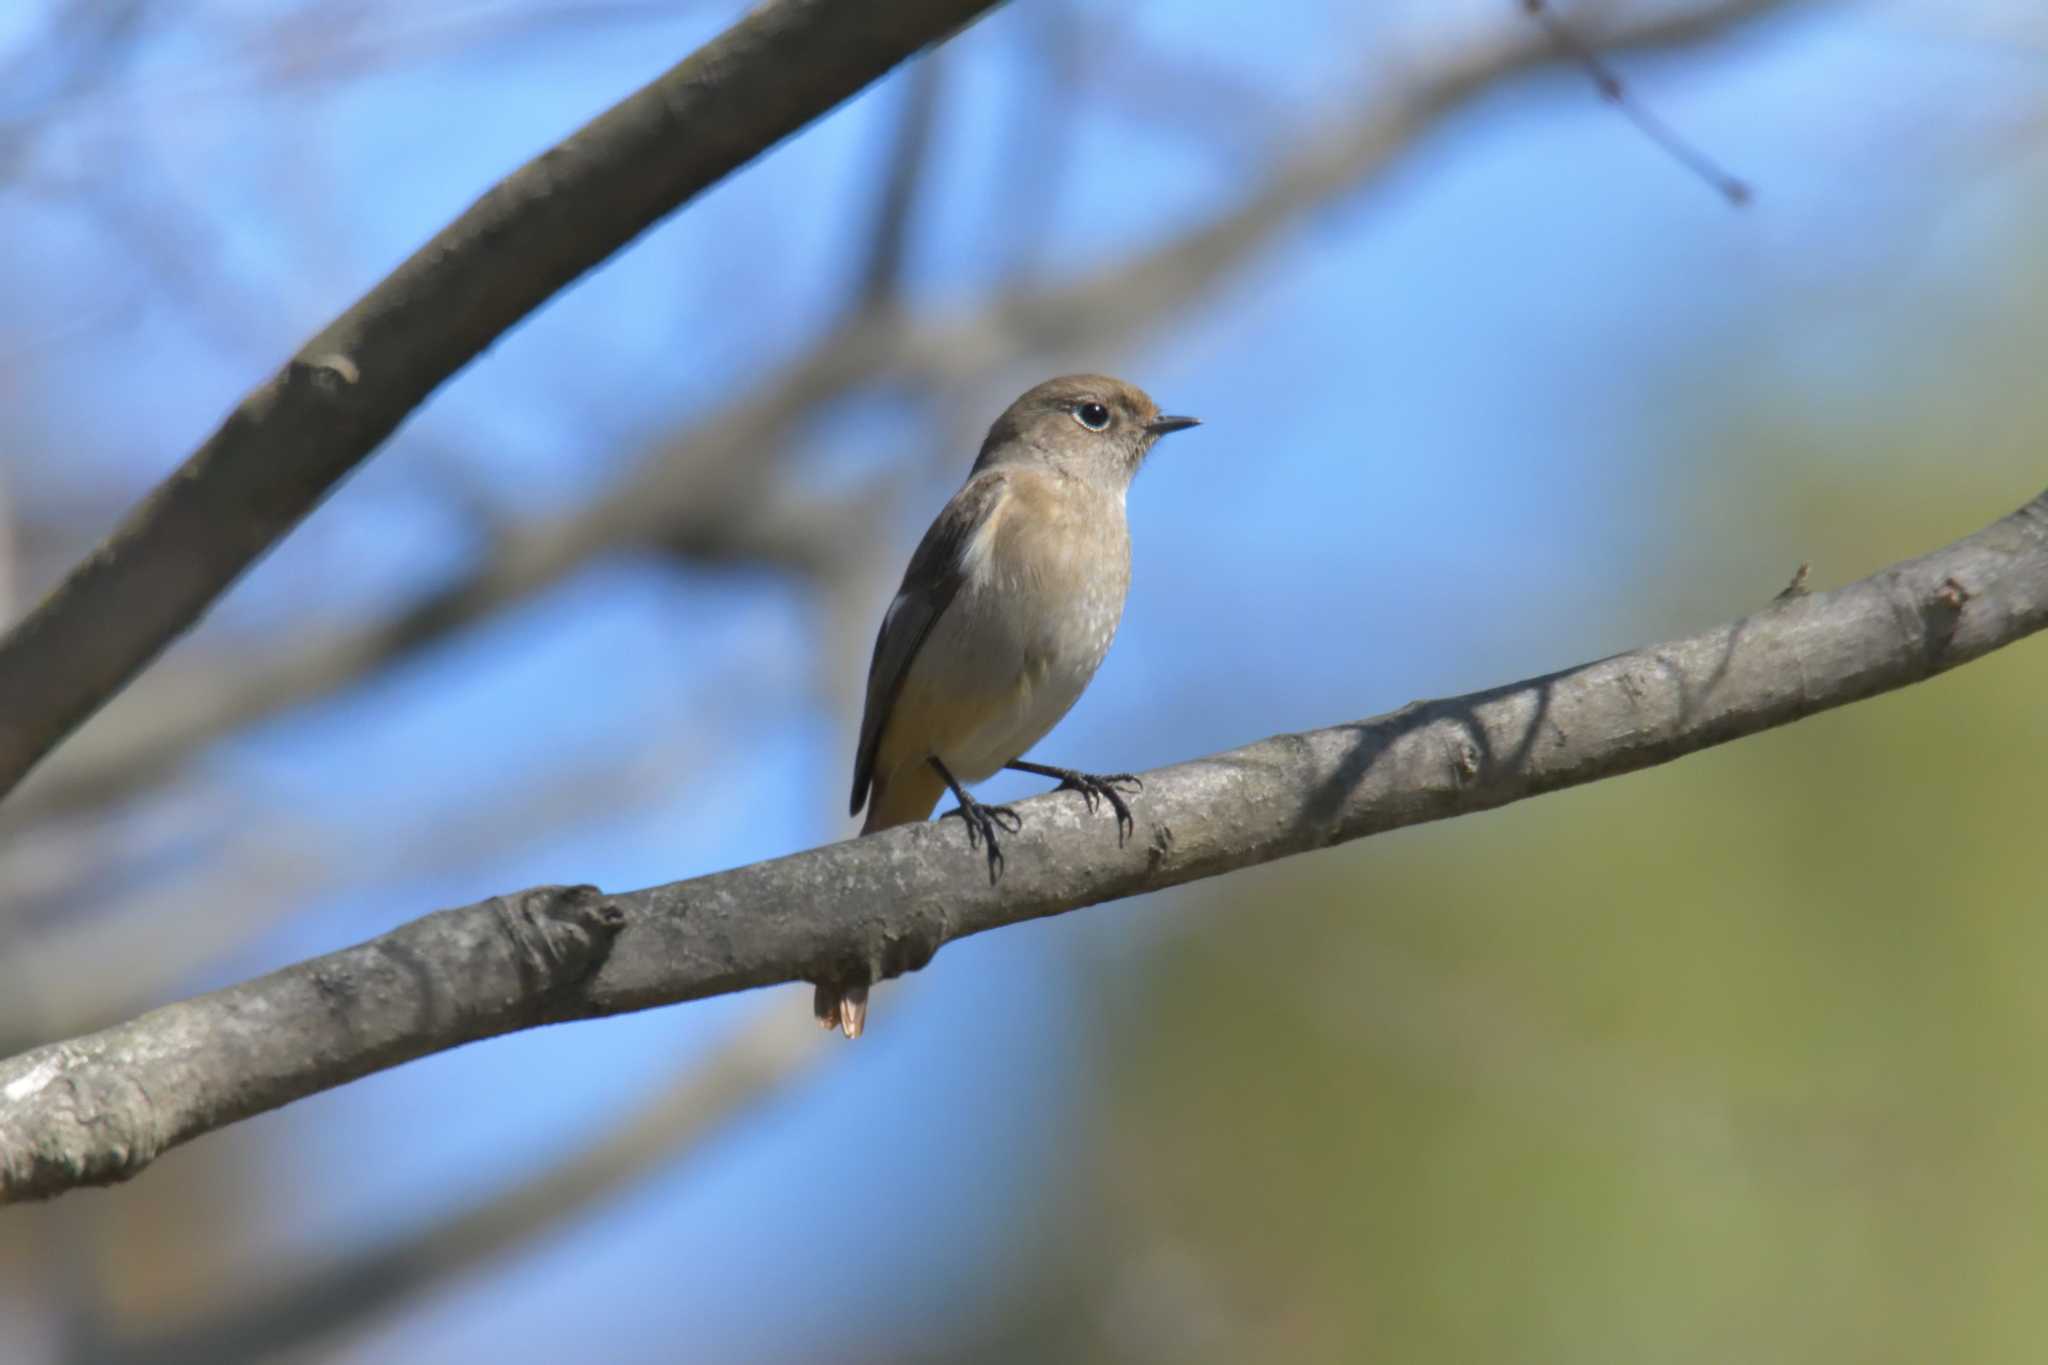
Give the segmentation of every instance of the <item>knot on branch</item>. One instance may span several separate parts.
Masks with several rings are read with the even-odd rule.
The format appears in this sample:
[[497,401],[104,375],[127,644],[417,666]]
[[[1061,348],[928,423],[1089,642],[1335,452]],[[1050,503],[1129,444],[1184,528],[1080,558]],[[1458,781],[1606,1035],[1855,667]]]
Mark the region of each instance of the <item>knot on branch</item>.
[[931,961],[948,936],[945,918],[937,913],[914,916],[905,925],[885,927],[870,939],[868,964],[875,980],[887,979],[922,969]]
[[1938,666],[1948,653],[1961,622],[1965,607],[1975,595],[1956,575],[1949,575],[1937,584],[1918,605],[1922,631],[1923,651],[1930,666]]
[[295,356],[288,362],[286,374],[287,382],[294,385],[308,384],[324,397],[337,397],[361,381],[361,372],[354,360],[344,353],[331,352],[310,358]]
[[514,950],[514,963],[529,999],[544,1000],[580,983],[601,966],[625,921],[623,909],[593,885],[542,886],[491,898],[491,904]]
[[95,1064],[61,1048],[50,1048],[19,1058],[0,1085],[0,1204],[49,1197],[76,1186],[113,1184],[128,1179],[159,1156],[168,1143],[156,1108],[140,1081],[125,1070]]
[[869,918],[848,932],[846,948],[808,977],[813,983],[830,987],[866,986],[925,968],[952,934],[948,917],[941,909],[929,908],[905,911],[888,919]]

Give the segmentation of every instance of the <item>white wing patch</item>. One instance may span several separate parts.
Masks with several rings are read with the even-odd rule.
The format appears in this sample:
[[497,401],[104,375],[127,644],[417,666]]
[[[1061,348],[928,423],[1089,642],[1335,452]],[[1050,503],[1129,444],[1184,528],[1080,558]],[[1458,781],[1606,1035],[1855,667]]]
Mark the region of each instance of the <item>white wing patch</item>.
[[979,583],[984,581],[995,540],[995,532],[1004,507],[1004,500],[998,497],[961,548],[959,568],[964,578],[970,583]]

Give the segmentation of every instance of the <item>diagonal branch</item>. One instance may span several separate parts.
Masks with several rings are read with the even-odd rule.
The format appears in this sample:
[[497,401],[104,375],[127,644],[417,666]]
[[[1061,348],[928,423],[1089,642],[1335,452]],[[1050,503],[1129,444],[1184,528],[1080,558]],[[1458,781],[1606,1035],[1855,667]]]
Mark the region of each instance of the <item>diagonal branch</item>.
[[1007,878],[991,888],[950,822],[917,824],[737,869],[609,898],[592,888],[543,887],[425,916],[371,941],[0,1063],[0,1203],[128,1179],[170,1147],[235,1121],[433,1051],[539,1024],[628,1011],[794,980],[893,976],[923,966],[944,943],[974,933],[1190,881],[1408,825],[1465,814],[1646,767],[1931,677],[2048,626],[2048,491],[1972,537],[1839,589],[1784,600],[1731,624],[1552,674],[1325,730],[1279,737],[1147,774],[1140,835],[1123,848],[1071,798],[1054,794],[1024,803],[1025,831],[1007,842]]
[[849,0],[769,0],[694,55],[504,180],[311,341],[266,382],[0,645],[0,796],[13,789],[34,765],[199,617],[227,587],[385,439],[431,392],[524,316],[669,212],[877,78],[917,49],[941,39],[991,6],[995,0],[902,0],[880,7]]
[[[1343,129],[1307,138],[1242,200],[1163,242],[1047,288],[1006,291],[963,313],[910,322],[876,309],[857,311],[764,381],[654,452],[610,494],[562,517],[511,531],[472,570],[390,618],[314,638],[269,658],[190,676],[162,675],[145,706],[89,731],[6,809],[8,825],[97,803],[167,777],[195,750],[263,717],[332,694],[558,582],[600,554],[653,543],[702,559],[748,558],[813,570],[837,520],[828,515],[785,515],[772,505],[778,467],[760,453],[778,449],[806,413],[863,385],[905,379],[941,380],[988,372],[1024,354],[1108,349],[1216,288],[1319,206],[1366,185],[1441,123],[1503,80],[1557,58],[1542,31],[1517,25],[1490,42],[1470,45],[1368,97]],[[1681,13],[1617,24],[1600,39],[1611,50],[1685,45],[1786,6],[1789,0],[1718,0]]]

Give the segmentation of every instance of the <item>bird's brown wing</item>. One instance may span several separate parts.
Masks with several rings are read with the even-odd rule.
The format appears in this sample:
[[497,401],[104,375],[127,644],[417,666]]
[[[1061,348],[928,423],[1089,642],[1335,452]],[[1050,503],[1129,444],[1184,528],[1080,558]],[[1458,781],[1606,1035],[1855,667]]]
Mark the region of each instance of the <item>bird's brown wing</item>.
[[959,590],[964,577],[962,557],[972,537],[994,511],[1005,491],[1005,474],[991,470],[974,475],[941,511],[914,552],[900,589],[892,601],[879,631],[870,668],[864,716],[856,754],[850,812],[857,815],[867,799],[874,763],[884,727],[920,648]]

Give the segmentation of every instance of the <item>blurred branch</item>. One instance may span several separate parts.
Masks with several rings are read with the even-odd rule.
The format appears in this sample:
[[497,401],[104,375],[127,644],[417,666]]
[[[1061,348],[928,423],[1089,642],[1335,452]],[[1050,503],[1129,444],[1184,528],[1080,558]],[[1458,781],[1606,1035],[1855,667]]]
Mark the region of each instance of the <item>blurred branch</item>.
[[[1138,125],[1169,133],[1241,166],[1271,158],[1285,143],[1290,124],[1286,96],[1260,80],[1242,63],[1176,49],[1162,49],[1134,24],[1119,26],[1115,15],[1074,0],[1040,8],[1039,58],[1062,97],[1049,102],[1053,108],[1033,111],[1021,131],[1020,144],[1029,149],[1045,139],[1044,126],[1072,115],[1086,98]],[[1032,157],[1018,156],[1019,170],[1028,170]]]
[[[1084,106],[1081,95],[1068,87],[1088,45],[1100,39],[1106,14],[1100,6],[1083,16],[1079,11],[1080,0],[1043,0],[1025,13],[1027,50],[1053,86],[1052,99],[1025,84],[1006,97],[1001,130],[990,138],[1006,171],[998,190],[980,206],[980,233],[997,278],[1016,284],[1043,276],[1044,255],[1051,245],[1063,195],[1069,186]],[[1121,35],[1114,35],[1107,46],[1116,51]]]
[[[675,0],[613,0],[609,3],[574,0],[570,3],[485,7],[468,14],[449,6],[425,7],[399,0],[380,9],[315,3],[288,9],[275,17],[258,14],[267,30],[248,35],[242,46],[258,55],[256,62],[237,65],[232,81],[287,89],[357,77],[405,64],[488,52],[491,46],[565,30],[583,34],[597,25],[674,20],[680,9]],[[209,92],[180,88],[172,95],[181,102]]]
[[0,1063],[0,1203],[129,1179],[170,1147],[229,1123],[427,1053],[538,1024],[633,1010],[793,980],[882,979],[922,967],[943,944],[970,934],[1179,884],[1412,824],[1458,816],[1653,765],[1934,676],[2048,626],[2048,491],[1974,536],[1839,589],[1795,598],[1699,635],[1366,721],[1274,739],[1147,774],[1139,836],[1121,847],[1078,800],[1055,794],[1020,803],[1024,831],[1006,842],[1008,876],[992,887],[951,822],[920,823],[747,867],[608,898],[592,887],[541,887],[422,917],[374,940]]
[[[650,543],[697,559],[751,559],[806,569],[832,563],[850,522],[826,502],[790,503],[763,451],[775,451],[807,413],[861,385],[892,380],[938,382],[980,374],[1024,355],[1107,348],[1216,287],[1289,228],[1337,196],[1357,190],[1441,122],[1507,77],[1557,58],[1548,36],[1516,23],[1493,43],[1463,46],[1434,68],[1369,96],[1347,129],[1309,141],[1276,166],[1250,195],[1185,233],[1100,269],[1045,288],[1006,292],[963,314],[911,322],[873,309],[857,312],[759,385],[649,455],[612,493],[558,519],[511,531],[472,571],[392,618],[315,640],[281,657],[163,676],[138,689],[134,714],[92,728],[6,811],[9,824],[98,803],[169,775],[189,753],[253,721],[337,691],[559,581],[598,555]],[[1789,0],[1721,0],[1687,12],[1617,27],[1601,39],[1611,49],[1694,43]]]
[[307,1346],[320,1338],[376,1319],[395,1305],[510,1252],[600,1204],[714,1136],[782,1087],[819,1053],[826,1038],[800,1012],[765,1009],[702,1059],[696,1058],[630,1115],[547,1169],[469,1209],[314,1268],[271,1290],[240,1285],[231,1305],[142,1340],[100,1339],[91,1358],[103,1365],[144,1365],[266,1359]]
[[714,698],[748,695],[739,678],[728,671],[676,704],[696,716],[696,726],[663,740],[671,725],[653,720],[631,750],[564,766],[532,781],[495,783],[452,814],[422,816],[434,837],[396,847],[279,813],[256,819],[250,792],[216,812],[226,840],[182,876],[150,876],[140,893],[104,894],[88,915],[68,915],[44,931],[0,936],[0,1054],[117,1022],[178,994],[191,975],[323,893],[331,895],[368,876],[396,883],[564,836],[596,818],[612,819],[644,810],[673,795],[676,771],[713,770],[732,761],[733,724]]
[[338,690],[545,589],[601,554],[648,545],[710,563],[746,559],[813,573],[828,563],[840,538],[853,530],[841,500],[788,497],[763,506],[773,464],[759,458],[789,422],[845,385],[845,369],[863,363],[864,349],[853,337],[876,335],[876,325],[864,319],[782,372],[764,389],[721,410],[690,436],[687,471],[673,459],[652,458],[642,473],[609,494],[559,519],[504,528],[478,566],[392,617],[323,635],[268,660],[238,658],[212,666],[165,673],[135,695],[135,707],[83,736],[76,753],[26,788],[10,824],[106,801],[168,774],[191,751],[263,718]]
[[668,212],[828,110],[926,44],[943,39],[995,0],[905,0],[879,9],[847,0],[770,0],[675,68],[504,180],[308,344],[241,404],[213,436],[0,644],[0,795],[13,789],[33,766],[205,611],[236,577],[295,524],[438,386],[517,321]]
[[11,477],[0,476],[0,624],[11,623],[17,612],[18,586],[22,579],[22,558],[19,544],[18,517],[13,497]]
[[1600,95],[1627,116],[1647,138],[1736,207],[1746,206],[1752,199],[1752,187],[1728,171],[1629,92],[1628,87],[1595,47],[1587,43],[1542,0],[1522,0],[1523,9],[1587,72]]
[[857,297],[859,310],[877,310],[893,305],[900,284],[917,195],[929,163],[933,128],[941,90],[943,65],[936,51],[913,63],[909,69],[895,148],[889,160],[870,247]]
[[8,103],[0,115],[0,181],[8,177],[13,162],[23,154],[22,143],[42,127],[65,102],[89,98],[132,57],[149,12],[146,0],[65,0],[51,7],[33,40],[22,42],[16,55],[0,66],[0,92]]

